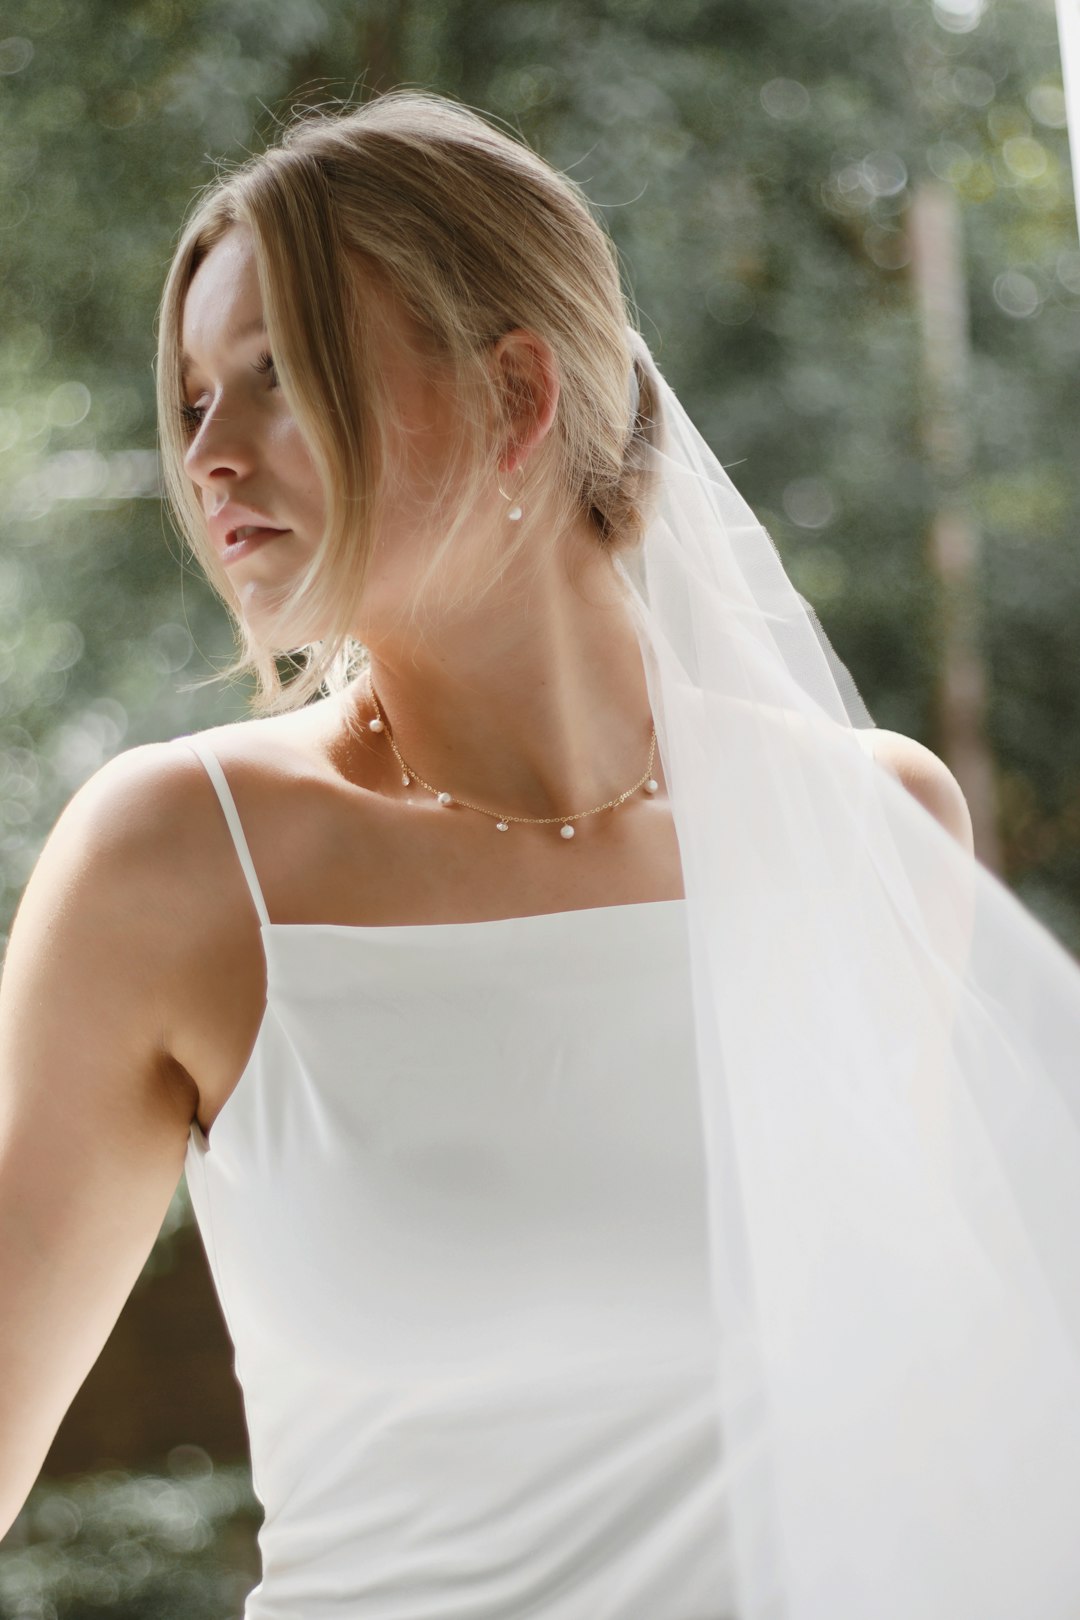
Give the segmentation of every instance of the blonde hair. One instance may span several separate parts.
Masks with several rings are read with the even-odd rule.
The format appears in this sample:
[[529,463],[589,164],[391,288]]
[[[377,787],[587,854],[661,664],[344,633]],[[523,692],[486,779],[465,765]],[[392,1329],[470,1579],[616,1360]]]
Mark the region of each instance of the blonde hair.
[[[490,346],[505,332],[521,326],[549,343],[559,368],[560,392],[554,422],[515,493],[522,502],[543,488],[554,535],[583,513],[606,551],[630,549],[642,540],[650,485],[646,446],[654,442],[656,402],[649,375],[632,354],[616,249],[579,186],[514,137],[463,105],[429,91],[393,90],[347,111],[303,112],[285,129],[278,144],[217,177],[200,197],[183,229],[165,283],[158,318],[157,401],[164,488],[181,533],[232,617],[239,650],[232,664],[199,686],[250,673],[257,679],[253,707],[262,714],[297,709],[318,692],[339,692],[367,662],[367,650],[354,637],[382,501],[394,484],[386,428],[394,419],[394,401],[364,335],[384,317],[387,299],[405,313],[434,365],[445,367],[460,405],[455,489],[437,491],[432,532],[441,534],[421,585],[448,561],[472,503],[496,475],[495,446],[510,427],[510,401],[489,364]],[[273,650],[259,643],[240,612],[228,575],[210,542],[199,495],[186,471],[180,356],[184,300],[195,272],[212,247],[236,224],[251,231],[267,332],[280,387],[318,469],[325,501],[326,526],[302,579],[289,583],[289,609],[318,634],[304,645],[302,672],[283,685]],[[518,523],[479,582],[450,567],[459,591],[485,593],[533,537]]]

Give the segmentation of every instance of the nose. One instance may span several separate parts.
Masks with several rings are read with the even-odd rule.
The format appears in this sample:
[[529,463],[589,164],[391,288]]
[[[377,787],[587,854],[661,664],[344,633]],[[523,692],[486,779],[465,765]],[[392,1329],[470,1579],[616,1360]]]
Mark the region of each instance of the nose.
[[256,450],[253,436],[245,427],[235,407],[224,403],[220,398],[208,406],[188,446],[184,459],[185,469],[194,482],[209,490],[223,478],[245,476],[254,469]]

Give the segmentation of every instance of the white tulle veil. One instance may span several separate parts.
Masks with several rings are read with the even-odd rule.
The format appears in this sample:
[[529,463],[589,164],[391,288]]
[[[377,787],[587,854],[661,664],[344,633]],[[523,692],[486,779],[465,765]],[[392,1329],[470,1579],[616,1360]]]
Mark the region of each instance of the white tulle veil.
[[725,1508],[738,1620],[1078,1620],[1080,1587],[1080,968],[1053,936],[872,757],[873,722],[808,604],[790,583],[774,545],[664,381],[642,337],[628,329],[629,344],[657,387],[662,440],[650,454],[659,496],[640,551],[616,565],[634,612],[684,869],[705,1151]]
[[1080,0],[1055,0],[1067,124],[1071,156],[1073,190],[1078,220],[1080,220]]

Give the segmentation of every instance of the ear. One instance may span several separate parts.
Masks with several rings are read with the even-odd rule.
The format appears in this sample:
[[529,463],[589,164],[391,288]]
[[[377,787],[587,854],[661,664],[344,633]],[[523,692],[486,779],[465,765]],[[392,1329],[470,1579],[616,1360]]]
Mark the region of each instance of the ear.
[[546,436],[554,420],[560,392],[558,369],[553,350],[542,338],[524,328],[515,328],[500,337],[495,345],[493,358],[507,396],[512,425],[512,437],[500,461],[500,470],[510,473],[523,463]]

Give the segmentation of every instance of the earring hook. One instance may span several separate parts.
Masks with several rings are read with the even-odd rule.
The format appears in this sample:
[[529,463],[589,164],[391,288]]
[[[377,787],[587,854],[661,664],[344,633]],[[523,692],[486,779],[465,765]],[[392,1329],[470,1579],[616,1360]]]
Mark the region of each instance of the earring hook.
[[[510,508],[507,513],[507,521],[516,522],[520,520],[522,516],[522,508],[519,502],[515,502]],[[503,490],[498,475],[498,467],[496,470],[496,481],[499,492],[507,502],[511,501],[512,497]]]

